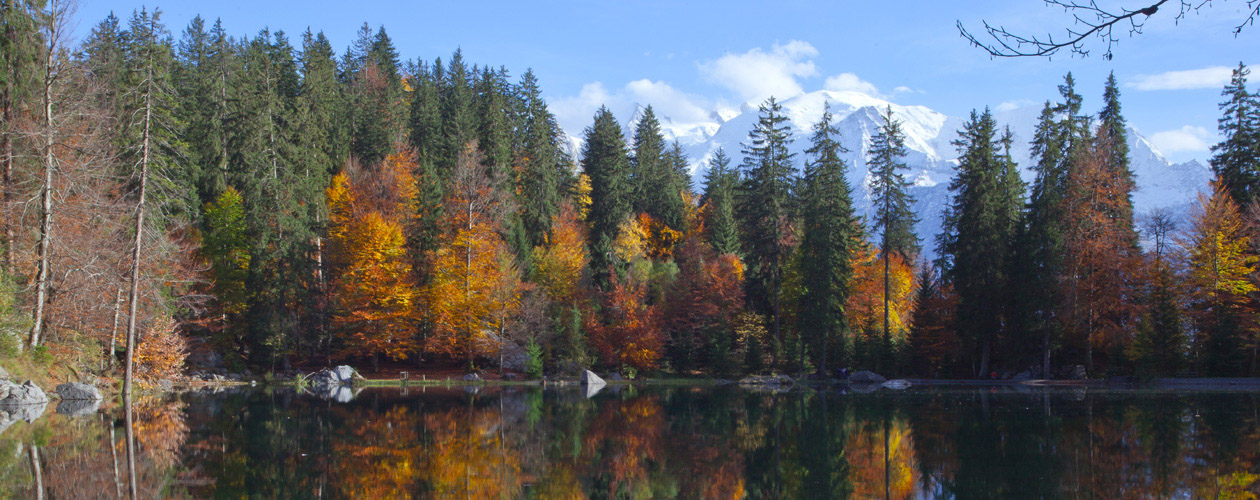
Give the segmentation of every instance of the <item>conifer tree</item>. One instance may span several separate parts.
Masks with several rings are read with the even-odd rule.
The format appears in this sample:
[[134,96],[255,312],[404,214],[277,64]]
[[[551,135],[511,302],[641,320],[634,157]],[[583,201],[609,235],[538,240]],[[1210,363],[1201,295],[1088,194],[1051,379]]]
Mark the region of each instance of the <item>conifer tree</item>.
[[794,164],[794,154],[789,149],[793,134],[790,123],[779,102],[772,97],[759,107],[758,121],[749,135],[749,142],[744,146],[743,181],[740,187],[737,210],[744,232],[743,247],[746,253],[749,270],[747,274],[747,297],[752,309],[769,317],[774,344],[771,347],[772,365],[777,366],[781,342],[781,330],[784,268],[788,263],[793,244],[791,240],[797,170]]
[[477,127],[474,104],[474,94],[468,68],[460,50],[455,50],[445,72],[440,93],[440,100],[442,140],[442,153],[438,160],[439,171],[449,172],[458,156],[469,142],[476,138]]
[[583,170],[591,179],[591,205],[588,217],[590,228],[591,263],[593,273],[601,287],[606,287],[612,282],[608,273],[620,264],[613,253],[613,243],[616,239],[621,225],[631,217],[632,201],[632,187],[628,183],[630,169],[627,150],[620,126],[608,108],[602,107],[596,113],[593,124],[586,129],[582,163]]
[[879,234],[879,249],[884,265],[884,312],[882,357],[891,353],[890,313],[891,275],[891,254],[895,253],[907,261],[915,258],[919,252],[919,242],[913,226],[919,221],[910,206],[916,201],[908,192],[911,182],[905,178],[902,172],[908,168],[903,159],[907,153],[905,134],[901,127],[901,122],[894,117],[890,105],[882,116],[884,122],[872,140],[867,162],[872,176],[871,195],[876,211],[872,229]]
[[719,254],[739,254],[739,233],[735,210],[735,199],[740,180],[738,171],[730,167],[730,159],[720,147],[709,161],[709,166],[705,176],[704,192],[700,203],[704,207],[705,218],[705,226],[709,243]]
[[1249,206],[1260,191],[1260,102],[1255,95],[1247,90],[1246,85],[1250,70],[1241,63],[1232,73],[1230,81],[1221,93],[1227,99],[1219,105],[1223,116],[1218,121],[1218,129],[1223,141],[1212,147],[1213,156],[1210,161],[1218,179],[1229,192],[1235,204],[1244,207]]
[[862,238],[852,204],[851,189],[846,178],[847,166],[841,157],[847,150],[839,143],[839,131],[835,128],[828,104],[812,136],[800,195],[802,208],[801,274],[804,278],[804,291],[799,318],[801,334],[811,346],[820,361],[819,370],[826,375],[828,356],[836,339],[841,338],[847,330],[845,305],[851,290],[852,264],[856,246]]
[[659,188],[659,174],[664,168],[666,143],[653,107],[649,104],[643,111],[634,127],[633,138],[633,148],[631,154],[631,184],[633,188],[633,211],[637,213],[648,213],[657,216],[655,203],[659,200],[660,193],[653,192],[655,188]]
[[[1128,185],[1135,185],[1134,175],[1130,166],[1127,127],[1126,122],[1121,113],[1120,93],[1114,72],[1107,77],[1104,93],[1104,108],[1098,113],[1099,125],[1098,135],[1105,133],[1108,141],[1106,168],[1111,177],[1118,179]],[[1118,231],[1129,240],[1134,249],[1138,249],[1138,235],[1134,226],[1133,205],[1131,192],[1125,191],[1122,199],[1112,204],[1119,210],[1109,216],[1119,225]]]
[[552,221],[559,213],[563,190],[571,176],[571,161],[561,148],[562,132],[541,94],[534,72],[526,70],[518,86],[518,100],[522,108],[520,112],[522,129],[518,134],[521,144],[517,162],[521,171],[518,181],[521,201],[521,220],[526,237],[533,246],[542,245],[551,226]]
[[953,144],[960,149],[960,165],[949,187],[954,196],[945,214],[943,231],[938,242],[945,264],[945,277],[955,290],[958,299],[956,318],[960,336],[970,344],[973,352],[979,352],[979,374],[988,373],[995,346],[1006,332],[1012,252],[1020,221],[1023,187],[1010,156],[1010,131],[1000,138],[992,115],[987,109],[982,113],[973,112]]

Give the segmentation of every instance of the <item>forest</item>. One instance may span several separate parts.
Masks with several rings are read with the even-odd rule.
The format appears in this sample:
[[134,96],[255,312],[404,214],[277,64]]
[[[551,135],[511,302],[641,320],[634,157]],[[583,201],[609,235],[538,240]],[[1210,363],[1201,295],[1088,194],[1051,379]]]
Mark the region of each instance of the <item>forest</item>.
[[[544,99],[538,74],[468,61],[458,49],[447,58],[404,60],[383,27],[364,26],[340,55],[322,32],[264,31],[236,38],[219,22],[196,17],[175,36],[155,8],[99,21],[80,44],[67,41],[72,13],[59,1],[2,0],[0,21],[0,357],[78,363],[99,374],[124,367],[149,382],[172,377],[187,363],[275,373],[345,362],[373,371],[386,365],[508,371],[534,378],[594,368],[633,376],[736,377],[750,373],[834,374],[838,368],[867,369],[890,375],[950,378],[1109,376],[1255,376],[1260,346],[1260,97],[1247,89],[1248,68],[1240,63],[1222,94],[1220,135],[1210,160],[1216,177],[1185,218],[1170,212],[1134,214],[1125,118],[1115,75],[1102,84],[1103,109],[1088,111],[1071,73],[1045,102],[1032,144],[1035,180],[1023,182],[1010,152],[1015,140],[987,109],[974,110],[954,142],[960,155],[942,235],[919,242],[908,192],[905,135],[890,108],[867,156],[875,213],[856,213],[839,134],[829,110],[811,130],[794,130],[774,97],[760,105],[758,122],[737,151],[719,151],[701,165],[702,185],[692,185],[693,161],[667,139],[651,106],[628,125],[601,107],[574,151]],[[810,145],[800,158],[786,147],[796,140]]]

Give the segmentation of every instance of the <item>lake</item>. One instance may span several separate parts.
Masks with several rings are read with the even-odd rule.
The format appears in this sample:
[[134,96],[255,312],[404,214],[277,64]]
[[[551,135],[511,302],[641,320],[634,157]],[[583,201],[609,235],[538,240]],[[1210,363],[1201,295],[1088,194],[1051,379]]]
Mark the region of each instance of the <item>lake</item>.
[[[281,390],[190,394],[140,401],[134,408],[137,482],[141,497],[204,498],[527,498],[531,499],[618,498],[888,498],[892,499],[967,498],[1255,498],[1260,492],[1260,393],[1050,388],[912,388],[908,390],[760,392],[734,387],[608,387],[588,399],[579,388],[543,389],[532,387],[369,389],[328,399]],[[49,498],[114,498],[127,492],[126,434],[120,409],[74,418],[58,415],[51,408],[33,423],[18,422],[0,433],[0,498]]]

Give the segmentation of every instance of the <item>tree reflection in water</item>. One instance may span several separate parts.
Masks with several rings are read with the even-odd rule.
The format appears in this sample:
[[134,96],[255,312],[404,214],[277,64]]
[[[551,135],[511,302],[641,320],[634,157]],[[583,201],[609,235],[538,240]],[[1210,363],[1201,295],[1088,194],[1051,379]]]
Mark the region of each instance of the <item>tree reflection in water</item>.
[[[137,495],[142,498],[169,497],[562,499],[885,498],[1255,498],[1260,492],[1260,393],[1188,394],[1047,389],[1034,391],[952,390],[842,394],[834,392],[755,393],[733,388],[612,388],[589,400],[574,391],[484,388],[477,392],[429,388],[409,391],[370,390],[346,404],[280,392],[183,396],[134,404]],[[107,408],[102,414],[74,419],[55,415],[13,425],[0,434],[0,498],[118,498],[127,496],[129,471],[122,411]]]

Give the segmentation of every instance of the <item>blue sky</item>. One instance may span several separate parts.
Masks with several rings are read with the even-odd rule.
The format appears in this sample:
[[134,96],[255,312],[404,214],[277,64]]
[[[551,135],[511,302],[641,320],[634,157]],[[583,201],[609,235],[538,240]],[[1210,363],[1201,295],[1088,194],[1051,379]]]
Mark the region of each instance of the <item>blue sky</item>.
[[[220,19],[233,35],[251,36],[264,27],[286,30],[293,39],[308,27],[325,33],[340,52],[349,44],[362,22],[385,26],[403,57],[431,60],[461,47],[470,62],[507,66],[515,75],[532,66],[566,130],[577,134],[599,102],[652,104],[676,118],[738,107],[741,102],[757,102],[767,95],[835,88],[864,90],[902,104],[927,106],[949,115],[963,115],[973,108],[1035,103],[1054,98],[1064,72],[1073,71],[1090,111],[1098,108],[1104,79],[1113,70],[1121,83],[1126,118],[1175,161],[1208,158],[1207,146],[1216,141],[1219,93],[1230,68],[1260,52],[1260,28],[1246,29],[1236,38],[1231,29],[1245,16],[1246,1],[1212,0],[1212,5],[1175,23],[1171,12],[1156,14],[1139,37],[1122,36],[1113,61],[1102,58],[1100,45],[1089,58],[992,59],[957,36],[956,19],[979,30],[981,18],[1023,31],[1045,32],[1068,22],[1063,13],[1036,1],[969,0],[964,2],[921,1],[877,2],[783,0],[778,2],[568,1],[321,2],[281,0],[222,0],[214,2],[148,2],[162,9],[164,21],[176,37],[194,15]],[[79,6],[77,34],[81,37],[111,11],[123,17],[146,3],[124,0],[86,0]],[[1104,6],[1142,7],[1150,1],[1098,0]]]

